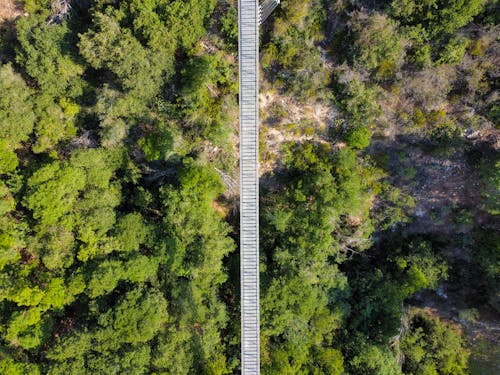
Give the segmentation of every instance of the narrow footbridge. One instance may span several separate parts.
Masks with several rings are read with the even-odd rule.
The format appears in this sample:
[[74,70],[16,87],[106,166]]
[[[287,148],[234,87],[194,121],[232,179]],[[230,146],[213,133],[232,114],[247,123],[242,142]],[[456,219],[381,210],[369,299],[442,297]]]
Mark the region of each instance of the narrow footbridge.
[[259,180],[258,165],[259,123],[259,26],[271,13],[278,4],[280,0],[267,0],[259,7],[259,0],[239,0],[239,13],[238,17],[239,33],[239,94],[240,116],[240,248],[241,292],[241,372],[245,375],[255,375],[260,373],[260,358],[259,337],[260,333],[259,314]]

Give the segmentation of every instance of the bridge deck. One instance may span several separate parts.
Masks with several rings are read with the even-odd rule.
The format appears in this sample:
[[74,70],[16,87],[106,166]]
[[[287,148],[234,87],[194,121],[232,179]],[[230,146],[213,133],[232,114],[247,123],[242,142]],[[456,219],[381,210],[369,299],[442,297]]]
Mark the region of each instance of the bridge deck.
[[258,78],[259,25],[260,13],[258,0],[239,0],[239,71],[240,87],[239,91],[240,111],[240,221],[241,231],[240,235],[241,277],[241,366],[242,374],[247,375],[260,374],[260,361],[259,334],[260,330],[259,317],[259,186],[258,163],[258,135],[259,131]]

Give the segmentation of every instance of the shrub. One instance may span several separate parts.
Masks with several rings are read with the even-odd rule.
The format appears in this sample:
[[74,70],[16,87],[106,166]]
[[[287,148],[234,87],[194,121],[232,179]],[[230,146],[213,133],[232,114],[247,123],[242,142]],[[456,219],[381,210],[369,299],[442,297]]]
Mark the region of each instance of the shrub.
[[431,374],[454,375],[463,375],[468,374],[467,367],[467,361],[470,354],[462,337],[460,332],[456,327],[442,321],[438,318],[431,317],[421,312],[417,312],[411,317],[409,330],[404,337],[401,343],[401,349],[405,357],[403,368],[403,372],[411,374]]
[[441,51],[439,59],[437,60],[437,64],[446,64],[455,65],[461,62],[465,53],[469,43],[469,39],[459,36],[450,39],[450,40]]
[[415,108],[413,114],[413,124],[418,127],[420,128],[425,126],[427,124],[427,120],[425,115],[424,112],[420,109],[419,108]]
[[451,148],[455,146],[460,142],[462,133],[460,129],[452,119],[448,119],[441,122],[431,129],[429,136],[429,140],[438,148],[447,149]]
[[344,131],[343,136],[344,141],[351,147],[358,149],[363,149],[367,147],[370,143],[371,138],[372,134],[369,128],[365,126],[358,124],[350,126]]

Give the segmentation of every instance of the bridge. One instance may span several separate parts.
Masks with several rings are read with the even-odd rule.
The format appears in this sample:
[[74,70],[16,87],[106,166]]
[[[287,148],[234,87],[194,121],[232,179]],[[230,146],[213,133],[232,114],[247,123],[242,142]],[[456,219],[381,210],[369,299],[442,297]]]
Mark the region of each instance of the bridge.
[[239,94],[240,116],[240,254],[241,300],[241,374],[246,375],[255,375],[260,373],[260,353],[259,274],[259,180],[258,165],[259,123],[259,105],[258,101],[259,91],[259,26],[271,13],[278,4],[280,0],[267,0],[259,7],[259,0],[239,0],[238,14],[239,36]]

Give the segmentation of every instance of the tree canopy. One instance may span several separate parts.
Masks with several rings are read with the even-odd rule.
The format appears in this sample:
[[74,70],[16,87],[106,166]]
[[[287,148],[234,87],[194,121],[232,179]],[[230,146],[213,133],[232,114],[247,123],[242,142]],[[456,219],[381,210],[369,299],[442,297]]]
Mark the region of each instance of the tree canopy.
[[[0,374],[95,374],[232,374],[240,372],[241,327],[240,312],[238,73],[238,13],[236,0],[146,0],[114,1],[9,0],[0,12]],[[475,313],[449,311],[467,317],[500,310],[497,221],[499,209],[498,138],[498,9],[494,1],[434,0],[350,1],[284,0],[261,27],[260,164],[260,225],[261,369],[263,374],[364,375],[466,374],[475,350],[468,349],[464,331],[435,311],[415,307],[431,300],[445,305],[448,289]]]

